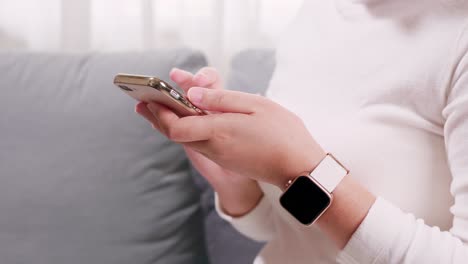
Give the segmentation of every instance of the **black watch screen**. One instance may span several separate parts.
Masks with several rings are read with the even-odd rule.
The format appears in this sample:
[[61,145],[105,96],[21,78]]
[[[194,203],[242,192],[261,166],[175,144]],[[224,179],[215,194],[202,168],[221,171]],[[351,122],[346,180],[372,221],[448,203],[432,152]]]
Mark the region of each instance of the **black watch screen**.
[[280,198],[280,204],[301,223],[305,225],[310,225],[330,206],[332,199],[331,195],[323,189],[308,176],[301,176],[295,179],[295,180]]

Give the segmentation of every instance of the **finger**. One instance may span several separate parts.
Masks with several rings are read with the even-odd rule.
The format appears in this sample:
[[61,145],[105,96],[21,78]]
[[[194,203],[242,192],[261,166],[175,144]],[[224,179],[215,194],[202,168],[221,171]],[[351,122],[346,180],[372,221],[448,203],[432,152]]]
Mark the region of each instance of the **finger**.
[[[209,162],[207,157],[201,152],[197,149],[193,148],[193,146],[197,146],[201,148],[205,147],[206,143],[206,141],[199,141],[197,142],[191,142],[183,144],[184,149],[192,162],[193,163],[195,164],[199,164],[199,166],[203,166],[205,169],[207,165],[208,166],[213,165],[213,163]],[[201,154],[203,155],[198,155]]]
[[206,149],[210,147],[207,145],[207,141],[196,141],[192,142],[187,142],[183,143],[184,147],[186,150],[195,154],[201,154],[201,156],[199,155],[192,155],[195,162],[203,163],[207,161],[203,159],[209,159],[209,153]]
[[211,138],[214,133],[213,132],[218,124],[216,115],[196,116],[191,116],[180,118],[174,113],[166,107],[162,105],[157,105],[152,103],[147,106],[156,117],[159,123],[159,126],[166,136],[173,141],[182,143],[207,140]]
[[154,129],[160,130],[159,125],[157,120],[150,110],[148,109],[147,104],[143,102],[139,102],[136,106],[135,108],[135,112],[139,114],[145,118],[145,119],[151,123]]
[[222,85],[222,80],[218,72],[215,68],[209,67],[204,67],[194,75],[192,81],[194,86],[216,89],[221,89]]
[[[214,132],[219,126],[214,117],[214,115],[208,115],[206,116],[190,116],[182,118],[171,124],[170,131],[170,139],[176,142],[183,143],[203,141],[211,139],[215,133]],[[160,122],[167,122],[167,120],[163,117]]]
[[190,101],[198,107],[205,110],[212,111],[240,113],[244,113],[248,114],[256,112],[259,107],[264,104],[265,100],[262,96],[235,91],[221,90],[214,90],[198,87],[194,87],[188,90],[188,97]]
[[149,110],[155,118],[157,121],[158,126],[161,132],[167,136],[169,138],[171,138],[171,131],[170,133],[172,123],[179,118],[174,112],[170,110],[166,107],[162,105],[154,103],[149,103],[147,106]]
[[173,68],[170,73],[170,77],[172,81],[174,81],[186,94],[188,90],[188,89],[194,86],[192,81],[193,77],[194,77],[192,73],[176,68]]
[[199,156],[201,155],[193,155],[199,157],[198,159],[202,161],[201,163],[203,164],[211,163],[211,165],[217,164],[215,165],[218,165],[214,167],[220,168],[221,164],[217,163],[217,155],[211,151],[213,147],[210,141],[195,141],[197,142],[193,142],[183,143],[183,144],[186,149],[190,149],[197,153],[202,155],[202,157]]

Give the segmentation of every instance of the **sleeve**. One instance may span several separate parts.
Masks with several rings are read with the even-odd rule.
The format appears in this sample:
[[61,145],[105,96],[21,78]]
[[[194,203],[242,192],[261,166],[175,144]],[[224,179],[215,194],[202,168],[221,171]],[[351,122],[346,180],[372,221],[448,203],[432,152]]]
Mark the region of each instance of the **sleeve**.
[[451,84],[447,94],[447,102],[442,114],[445,120],[444,134],[447,156],[452,176],[451,193],[454,198],[454,205],[450,208],[454,218],[450,232],[443,232],[439,228],[426,225],[423,220],[417,219],[411,214],[405,213],[398,208],[381,198],[378,198],[366,217],[338,256],[337,263],[429,263],[468,263],[468,113],[468,36],[463,42],[463,34],[460,43],[467,43],[463,48],[459,44],[455,66],[457,65],[451,73]]
[[220,217],[230,223],[234,228],[247,237],[257,241],[267,241],[271,240],[275,233],[275,229],[274,220],[272,209],[272,205],[264,195],[259,202],[256,207],[251,210],[250,212],[243,216],[234,218],[224,213],[220,205],[219,198],[217,193],[215,193],[215,207],[217,212]]

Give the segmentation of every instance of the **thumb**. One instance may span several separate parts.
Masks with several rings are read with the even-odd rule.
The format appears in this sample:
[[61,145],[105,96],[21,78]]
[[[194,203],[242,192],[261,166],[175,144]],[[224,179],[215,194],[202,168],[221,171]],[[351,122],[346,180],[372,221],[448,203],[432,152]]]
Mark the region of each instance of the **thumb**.
[[235,91],[213,89],[209,89],[198,87],[194,87],[188,90],[188,97],[191,102],[198,107],[205,110],[212,111],[239,113],[244,113],[249,114],[255,112],[259,105],[262,104],[265,99],[261,96]]

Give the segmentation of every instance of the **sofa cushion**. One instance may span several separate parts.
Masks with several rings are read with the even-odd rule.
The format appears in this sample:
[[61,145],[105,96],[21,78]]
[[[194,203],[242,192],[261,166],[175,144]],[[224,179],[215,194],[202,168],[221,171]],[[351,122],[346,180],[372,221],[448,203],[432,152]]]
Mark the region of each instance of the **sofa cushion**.
[[151,263],[206,263],[201,209],[199,205],[199,193],[190,176],[187,160],[180,146],[171,143],[153,130],[147,122],[134,113],[135,101],[112,85],[114,74],[121,72],[155,75],[167,80],[170,69],[175,66],[194,72],[207,63],[201,54],[187,50],[165,50],[148,53],[68,55],[22,54],[0,54],[0,253],[1,263],[71,264],[92,263],[106,264]]

